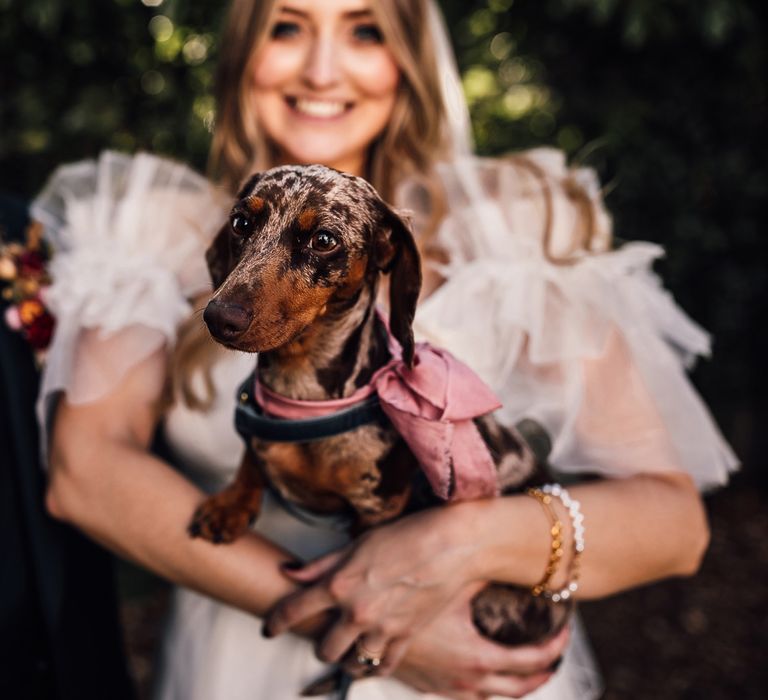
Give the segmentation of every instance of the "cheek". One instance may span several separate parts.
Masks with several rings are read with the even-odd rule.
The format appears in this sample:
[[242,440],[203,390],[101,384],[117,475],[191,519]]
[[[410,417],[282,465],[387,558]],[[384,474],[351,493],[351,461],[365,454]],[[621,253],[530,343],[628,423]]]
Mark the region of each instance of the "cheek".
[[274,43],[264,47],[254,62],[252,70],[253,86],[256,90],[266,90],[279,87],[286,82],[293,79],[301,70],[303,56],[301,50]]
[[350,65],[350,74],[354,79],[362,92],[369,97],[385,99],[395,94],[400,78],[400,71],[392,56],[387,51],[375,52],[363,59],[359,58]]

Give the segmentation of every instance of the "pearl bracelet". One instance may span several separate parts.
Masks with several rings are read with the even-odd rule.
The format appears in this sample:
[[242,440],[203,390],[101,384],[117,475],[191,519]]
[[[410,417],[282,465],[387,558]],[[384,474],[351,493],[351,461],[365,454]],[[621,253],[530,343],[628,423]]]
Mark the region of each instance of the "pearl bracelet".
[[554,483],[541,486],[541,492],[559,499],[567,510],[572,523],[573,537],[573,557],[569,569],[569,581],[564,587],[557,591],[546,590],[541,594],[555,602],[567,601],[578,589],[578,582],[580,557],[585,548],[583,515],[580,511],[580,502],[571,498],[567,490],[559,484]]

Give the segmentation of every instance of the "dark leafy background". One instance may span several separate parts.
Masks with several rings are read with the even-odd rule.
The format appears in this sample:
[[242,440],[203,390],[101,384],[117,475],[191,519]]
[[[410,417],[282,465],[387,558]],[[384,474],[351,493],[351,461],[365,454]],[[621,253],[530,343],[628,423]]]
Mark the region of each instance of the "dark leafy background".
[[[694,581],[661,584],[584,607],[606,674],[610,698],[764,698],[768,685],[759,649],[766,646],[765,516],[766,380],[766,283],[765,203],[768,190],[766,167],[766,4],[751,0],[443,0],[472,112],[478,151],[490,155],[545,143],[560,146],[572,160],[598,168],[620,238],[660,241],[669,253],[658,269],[671,291],[692,317],[714,333],[714,359],[700,363],[693,377],[745,465],[731,489],[708,499],[714,540],[703,569]],[[31,198],[57,163],[96,155],[102,148],[145,149],[174,156],[204,168],[213,110],[210,88],[223,2],[163,0],[0,0],[0,190]],[[147,675],[143,642],[154,638],[154,627],[143,622],[152,604],[126,593],[126,614],[137,676]]]

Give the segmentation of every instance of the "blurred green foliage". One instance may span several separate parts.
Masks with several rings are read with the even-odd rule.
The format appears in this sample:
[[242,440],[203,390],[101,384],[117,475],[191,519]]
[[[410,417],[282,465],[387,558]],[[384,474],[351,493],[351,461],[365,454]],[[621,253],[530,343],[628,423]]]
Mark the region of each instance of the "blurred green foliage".
[[[715,362],[702,364],[695,377],[708,398],[718,406],[729,433],[749,452],[743,417],[757,407],[765,412],[766,380],[760,364],[768,349],[765,330],[767,272],[762,224],[768,190],[763,133],[766,127],[766,9],[756,0],[443,0],[473,116],[478,152],[492,154],[543,144],[559,145],[574,161],[598,168],[619,237],[660,241],[669,252],[660,272],[688,313],[716,334]],[[0,0],[0,127],[0,188],[31,197],[55,164],[97,154],[102,148],[147,149],[183,159],[203,169],[214,111],[210,91],[222,1],[139,0]]]
[[106,147],[130,151],[142,148],[192,161],[199,168],[204,167],[214,109],[210,93],[217,31],[223,2],[177,2],[173,0],[70,0],[0,0],[0,49],[5,67],[0,76],[3,99],[0,105],[0,157],[3,163],[2,186],[29,196],[43,183],[46,173],[59,162],[93,156]]
[[575,160],[598,168],[606,187],[607,203],[614,215],[618,236],[662,242],[669,254],[660,268],[665,280],[689,314],[715,334],[715,363],[703,363],[696,377],[709,396],[721,404],[764,403],[767,385],[760,365],[768,349],[763,328],[768,310],[766,247],[762,233],[768,189],[764,132],[768,122],[766,95],[766,4],[739,0],[490,0],[470,3],[445,0],[472,111],[478,150],[492,154],[547,142],[561,147]]

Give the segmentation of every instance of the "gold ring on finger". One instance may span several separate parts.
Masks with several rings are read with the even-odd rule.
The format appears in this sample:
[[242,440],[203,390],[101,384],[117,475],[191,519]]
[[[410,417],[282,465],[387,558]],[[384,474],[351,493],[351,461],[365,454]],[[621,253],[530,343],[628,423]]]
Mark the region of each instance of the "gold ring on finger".
[[382,664],[382,655],[372,652],[365,648],[362,642],[358,639],[355,646],[356,661],[368,671],[373,671]]

